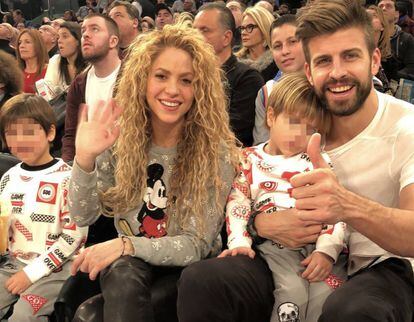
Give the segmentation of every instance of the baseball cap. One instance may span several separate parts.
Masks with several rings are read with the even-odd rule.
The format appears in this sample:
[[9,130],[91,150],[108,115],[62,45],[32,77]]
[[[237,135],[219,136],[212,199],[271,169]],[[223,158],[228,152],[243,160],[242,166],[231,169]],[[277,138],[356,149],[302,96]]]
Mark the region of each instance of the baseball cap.
[[170,8],[164,3],[158,3],[156,6],[155,12],[156,16],[160,10],[164,10],[163,9],[168,11],[171,15],[172,17],[173,15],[171,8]]

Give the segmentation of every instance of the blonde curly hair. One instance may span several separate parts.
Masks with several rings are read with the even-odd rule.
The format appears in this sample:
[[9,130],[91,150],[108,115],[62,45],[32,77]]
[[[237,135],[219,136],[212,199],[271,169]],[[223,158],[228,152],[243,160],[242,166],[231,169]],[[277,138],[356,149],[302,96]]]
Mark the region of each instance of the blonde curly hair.
[[[169,25],[160,30],[154,31],[137,37],[132,45],[128,59],[125,63],[118,86],[116,101],[124,109],[120,121],[121,134],[114,147],[113,153],[116,160],[115,173],[115,185],[101,196],[105,208],[111,208],[113,213],[122,213],[141,205],[146,185],[148,157],[152,139],[151,112],[146,100],[147,80],[152,64],[165,48],[178,48],[188,52],[192,59],[192,65],[195,72],[193,81],[194,101],[186,117],[177,147],[177,156],[173,172],[169,181],[169,207],[174,206],[175,218],[182,229],[187,225],[189,217],[194,213],[199,223],[204,224],[202,216],[209,189],[214,188],[217,192],[223,184],[220,178],[220,160],[224,160],[224,154],[228,155],[232,163],[236,168],[237,158],[236,138],[229,128],[229,118],[227,110],[227,101],[221,80],[223,76],[217,59],[211,47],[206,45],[201,35],[195,30],[175,25]],[[218,196],[216,192],[216,206],[218,206]]]

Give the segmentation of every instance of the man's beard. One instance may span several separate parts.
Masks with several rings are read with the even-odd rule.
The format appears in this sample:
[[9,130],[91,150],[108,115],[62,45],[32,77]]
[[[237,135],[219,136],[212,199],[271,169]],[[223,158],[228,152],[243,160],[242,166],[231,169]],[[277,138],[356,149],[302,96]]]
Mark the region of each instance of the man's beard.
[[105,57],[106,57],[109,51],[109,46],[107,45],[97,49],[93,52],[86,55],[82,52],[83,58],[86,61],[92,64],[93,64],[101,60]]
[[347,78],[341,79],[340,83],[349,85],[355,87],[356,91],[356,95],[352,98],[348,100],[332,102],[329,101],[326,95],[329,86],[331,87],[336,85],[338,81],[332,79],[325,83],[322,90],[315,90],[317,95],[326,108],[335,116],[348,116],[353,114],[359,110],[362,106],[369,95],[372,87],[372,78],[370,73],[368,73],[367,81],[360,82],[360,81],[354,78]]

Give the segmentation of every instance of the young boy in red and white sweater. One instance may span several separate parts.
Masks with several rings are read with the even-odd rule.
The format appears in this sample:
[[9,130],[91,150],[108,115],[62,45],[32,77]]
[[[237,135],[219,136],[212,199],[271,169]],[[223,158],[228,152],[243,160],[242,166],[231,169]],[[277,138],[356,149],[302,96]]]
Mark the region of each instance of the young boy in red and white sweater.
[[2,141],[21,162],[5,173],[0,182],[0,216],[9,216],[9,235],[8,254],[5,261],[0,264],[0,318],[6,314],[10,306],[14,304],[14,312],[8,321],[48,321],[47,317],[53,310],[53,305],[65,280],[70,276],[67,260],[83,245],[87,234],[87,228],[78,228],[70,218],[67,203],[67,186],[72,168],[62,160],[53,158],[48,150],[55,136],[55,115],[49,104],[41,97],[29,94],[21,94],[9,100],[0,110],[0,129]]

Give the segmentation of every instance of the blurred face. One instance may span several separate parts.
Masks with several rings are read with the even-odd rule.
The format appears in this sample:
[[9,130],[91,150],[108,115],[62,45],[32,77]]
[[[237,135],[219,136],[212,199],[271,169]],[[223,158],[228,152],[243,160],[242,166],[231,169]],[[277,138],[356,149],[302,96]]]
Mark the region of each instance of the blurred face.
[[24,23],[18,23],[16,28],[20,31],[23,31],[21,30],[25,29],[25,27]]
[[9,40],[11,39],[11,35],[10,30],[6,27],[4,25],[0,24],[0,39],[5,39]]
[[375,32],[379,32],[384,30],[384,25],[383,27],[382,23],[375,10],[371,9],[367,9],[367,13],[368,13],[372,20],[372,24]]
[[274,60],[276,64],[283,73],[295,72],[304,69],[305,59],[302,44],[295,36],[297,27],[289,24],[285,24],[281,26],[273,29],[271,37],[272,45],[272,53]]
[[58,43],[59,51],[61,56],[66,58],[71,57],[78,54],[77,53],[79,44],[75,37],[71,34],[69,30],[65,28],[60,28],[58,32]]
[[47,46],[53,46],[55,45],[57,41],[57,35],[50,30],[54,28],[53,27],[44,25],[39,28],[39,31],[43,40],[44,44]]
[[369,53],[363,31],[356,27],[339,30],[332,34],[319,36],[309,40],[310,65],[306,64],[305,69],[309,80],[314,87],[317,94],[327,107],[334,115],[341,116],[346,116],[351,115],[359,110],[365,102],[372,89],[372,76],[378,72],[378,67],[380,64],[380,54],[378,49],[374,50],[372,57]]
[[242,10],[240,3],[236,1],[231,1],[226,4],[226,7],[230,9],[232,13],[235,20],[236,26],[237,27],[239,27],[241,25],[243,13]]
[[192,82],[194,77],[194,71],[192,65],[192,58],[187,52],[180,49],[169,47],[159,54],[151,66],[148,77],[146,95],[146,99],[151,112],[151,118],[154,131],[159,128],[168,128],[170,129],[182,127],[184,122],[186,113],[190,110],[194,100],[194,91]]
[[280,15],[288,14],[289,12],[289,7],[287,5],[283,4],[282,3],[279,7],[279,11],[278,11]]
[[5,136],[7,145],[13,155],[23,162],[31,166],[43,165],[52,159],[49,152],[49,145],[53,140],[55,136],[55,131],[53,126],[49,132],[50,133],[45,133],[44,129],[32,119],[28,118],[21,118],[23,119],[18,119],[16,123],[13,123],[8,126],[5,131]]
[[192,0],[184,0],[183,4],[183,8],[185,12],[186,11],[190,12],[192,10],[193,4]]
[[111,37],[107,28],[105,21],[102,17],[93,17],[88,19],[84,20],[81,31],[82,33],[81,43],[82,45],[82,54],[85,60],[92,62],[99,61],[107,56],[110,49],[110,43]]
[[69,11],[65,11],[63,17],[64,20],[67,21],[72,21],[72,13]]
[[270,129],[270,133],[268,147],[271,154],[283,155],[289,157],[305,151],[310,137],[315,131],[315,130],[311,123],[304,119],[295,116],[287,115],[286,113],[282,113],[275,117],[273,113],[273,109],[269,107],[267,115],[267,123]]
[[162,10],[159,10],[156,19],[156,23],[157,29],[161,30],[164,26],[168,24],[172,24],[174,21],[173,17],[168,10],[164,9],[160,9]]
[[141,24],[141,26],[142,32],[146,32],[150,30],[148,23],[145,21],[144,20]]
[[20,56],[23,60],[27,60],[33,58],[37,57],[36,56],[35,48],[33,40],[30,35],[26,32],[27,33],[22,34],[19,40],[18,44],[18,48]]
[[121,5],[115,7],[110,11],[109,16],[115,21],[118,26],[120,33],[120,35],[121,39],[125,38],[132,34],[135,34],[138,30],[138,21],[137,19],[133,19],[129,16],[125,7]]
[[243,46],[247,48],[251,48],[259,46],[264,46],[265,39],[263,35],[255,21],[248,15],[246,15],[243,19],[241,27],[241,38]]
[[399,14],[397,10],[396,12],[395,3],[391,0],[383,0],[379,2],[378,7],[382,9],[387,19],[390,24],[394,24],[398,19],[399,18]]
[[194,20],[193,27],[199,30],[202,34],[205,39],[209,44],[213,46],[216,54],[220,54],[224,50],[226,46],[224,32],[219,22],[220,14],[218,10],[205,10],[198,13]]

